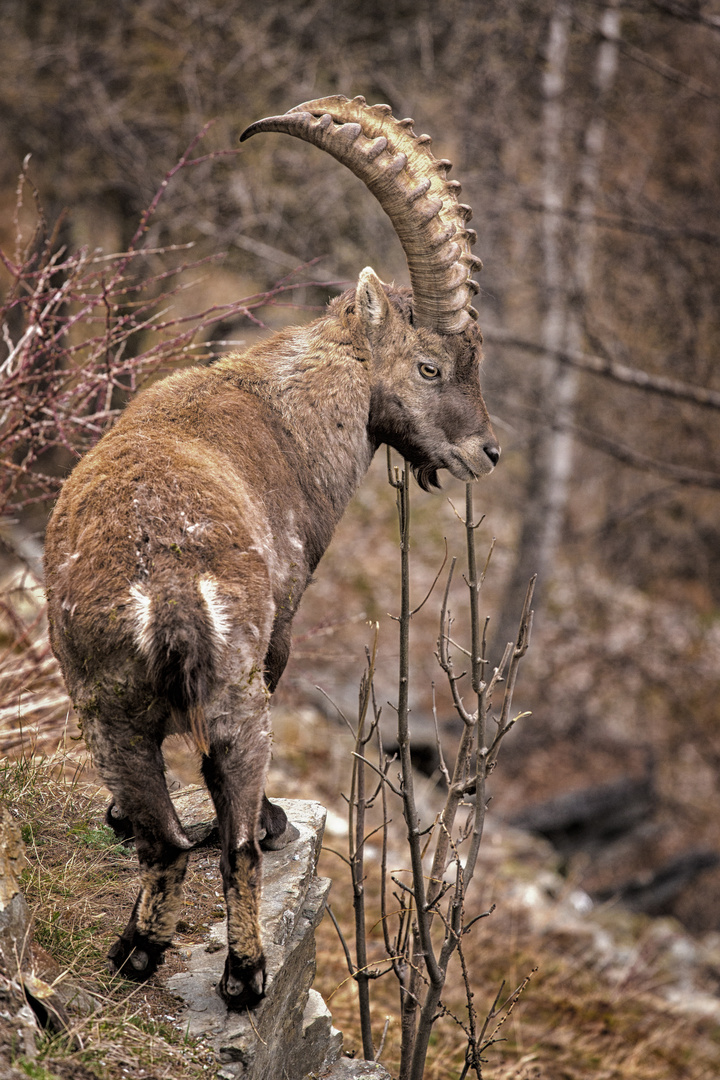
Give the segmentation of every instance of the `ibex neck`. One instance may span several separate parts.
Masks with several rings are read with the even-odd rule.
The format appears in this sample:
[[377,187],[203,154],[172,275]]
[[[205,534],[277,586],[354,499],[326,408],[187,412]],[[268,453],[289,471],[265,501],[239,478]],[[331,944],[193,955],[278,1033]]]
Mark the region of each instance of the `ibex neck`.
[[232,371],[241,387],[266,403],[278,417],[284,434],[297,457],[296,463],[308,501],[317,504],[318,510],[333,517],[332,526],[336,524],[369,467],[375,448],[367,434],[370,402],[370,375],[367,364],[357,357],[348,333],[340,319],[325,317],[307,326],[289,329],[243,354],[232,354],[219,362],[216,369]]

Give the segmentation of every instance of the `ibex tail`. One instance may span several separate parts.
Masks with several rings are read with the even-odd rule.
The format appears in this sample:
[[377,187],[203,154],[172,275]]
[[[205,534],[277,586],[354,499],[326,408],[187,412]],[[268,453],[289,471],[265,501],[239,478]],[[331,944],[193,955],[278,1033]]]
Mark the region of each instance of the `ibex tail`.
[[169,702],[171,709],[185,719],[191,736],[201,753],[207,753],[209,748],[205,709],[216,681],[219,651],[226,641],[228,626],[222,601],[219,597],[215,580],[209,575],[190,581],[171,572],[156,568],[148,582],[134,584],[130,590],[136,617],[135,639],[146,660],[150,681],[155,692]]

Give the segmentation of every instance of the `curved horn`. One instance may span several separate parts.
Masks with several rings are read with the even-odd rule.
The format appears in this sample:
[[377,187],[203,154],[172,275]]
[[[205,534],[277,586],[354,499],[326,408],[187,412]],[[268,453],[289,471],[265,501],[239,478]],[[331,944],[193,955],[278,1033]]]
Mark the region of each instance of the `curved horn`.
[[471,275],[483,265],[469,250],[477,235],[465,226],[472,215],[471,208],[459,202],[460,183],[446,180],[452,162],[434,157],[429,148],[431,140],[427,135],[415,136],[412,119],[395,120],[388,105],[368,106],[361,95],[350,100],[340,94],[300,104],[283,115],[266,118],[250,125],[239,137],[242,141],[261,131],[281,131],[314,144],[331,154],[363,181],[387,213],[400,240],[407,259],[413,293],[413,306],[416,322],[444,333],[460,333],[477,314],[470,303],[478,288]]

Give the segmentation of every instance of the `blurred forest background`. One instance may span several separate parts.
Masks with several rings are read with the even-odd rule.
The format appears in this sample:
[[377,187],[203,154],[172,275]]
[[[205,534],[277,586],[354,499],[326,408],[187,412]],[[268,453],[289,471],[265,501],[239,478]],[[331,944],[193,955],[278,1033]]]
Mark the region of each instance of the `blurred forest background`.
[[[450,158],[473,214],[483,268],[477,305],[486,342],[483,389],[503,450],[500,466],[475,496],[485,515],[482,535],[498,537],[484,594],[496,660],[513,632],[528,577],[540,573],[535,634],[517,695],[532,715],[507,742],[493,792],[495,814],[531,825],[555,840],[583,889],[600,896],[671,876],[673,888],[646,893],[645,911],[675,914],[692,932],[720,931],[720,714],[720,90],[720,4],[715,0],[440,0],[242,0],[116,0],[5,0],[0,7],[0,247],[12,251],[17,179],[25,155],[49,222],[59,221],[58,244],[123,251],[164,176],[208,120],[215,121],[197,153],[233,148],[247,123],[328,93],[361,94],[432,135],[435,155]],[[296,297],[297,309],[275,304],[262,315],[269,327],[310,318],[369,263],[386,280],[406,280],[403,252],[380,208],[353,175],[313,148],[273,134],[255,139],[236,156],[219,157],[176,175],[150,225],[149,246],[194,242],[194,258],[225,251],[223,263],[193,274],[199,283],[174,302],[180,315],[263,290],[309,261],[292,279],[314,281]],[[393,700],[397,564],[394,504],[380,454],[300,609],[293,657],[278,695],[277,709],[331,709],[315,684],[352,711],[369,618],[380,619],[384,651],[378,697]],[[447,480],[443,493],[414,495],[416,591],[423,595],[442,561],[445,537],[457,534],[463,487]],[[429,603],[417,619],[413,720],[432,767],[431,700],[437,615]],[[6,554],[42,532],[44,508],[16,512],[4,536]],[[252,341],[263,328],[241,318],[215,327],[217,341]],[[439,705],[444,737],[453,740],[451,712]],[[71,462],[54,460],[59,475]]]

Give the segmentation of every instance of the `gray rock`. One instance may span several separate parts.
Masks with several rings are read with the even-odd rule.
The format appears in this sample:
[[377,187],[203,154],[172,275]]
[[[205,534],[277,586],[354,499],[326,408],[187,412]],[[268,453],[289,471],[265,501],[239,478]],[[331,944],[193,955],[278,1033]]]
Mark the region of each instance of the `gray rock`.
[[8,979],[0,972],[0,1076],[5,1080],[27,1080],[28,1072],[14,1063],[21,1056],[30,1061],[36,1060],[38,1054],[36,1040],[41,1034],[36,1017],[26,1002],[20,981]]
[[0,806],[0,965],[5,973],[12,978],[23,968],[28,954],[31,931],[31,922],[27,905],[20,889],[19,879],[22,868],[25,863],[24,847],[19,826],[6,806]]
[[311,988],[303,1016],[302,1027],[302,1040],[296,1059],[299,1075],[304,1077],[319,1068],[320,1073],[336,1061],[342,1051],[342,1034],[332,1026],[332,1016],[322,996]]
[[[329,1067],[341,1052],[341,1035],[332,1028],[331,1017],[319,995],[309,993],[315,972],[315,930],[324,913],[330,880],[316,878],[315,869],[322,842],[326,810],[314,802],[277,800],[299,832],[298,838],[281,850],[265,853],[263,864],[263,885],[260,920],[267,965],[266,999],[251,1013],[230,1013],[215,991],[225,960],[226,934],[225,923],[212,927],[209,944],[194,946],[187,950],[187,971],[171,976],[167,987],[183,999],[185,1007],[175,1022],[194,1037],[204,1036],[223,1066],[218,1076],[225,1080],[266,1080],[276,1077],[298,1080]],[[192,794],[193,827],[203,825],[202,794]],[[207,800],[207,813],[212,819],[212,806]],[[186,803],[178,810],[182,818]]]
[[191,785],[172,793],[172,799],[179,817],[187,834],[197,846],[215,841],[219,844],[219,836],[216,817],[213,804],[205,787],[198,785]]
[[363,1060],[356,1060],[342,1057],[327,1069],[313,1076],[313,1080],[392,1080],[391,1074],[380,1064]]

